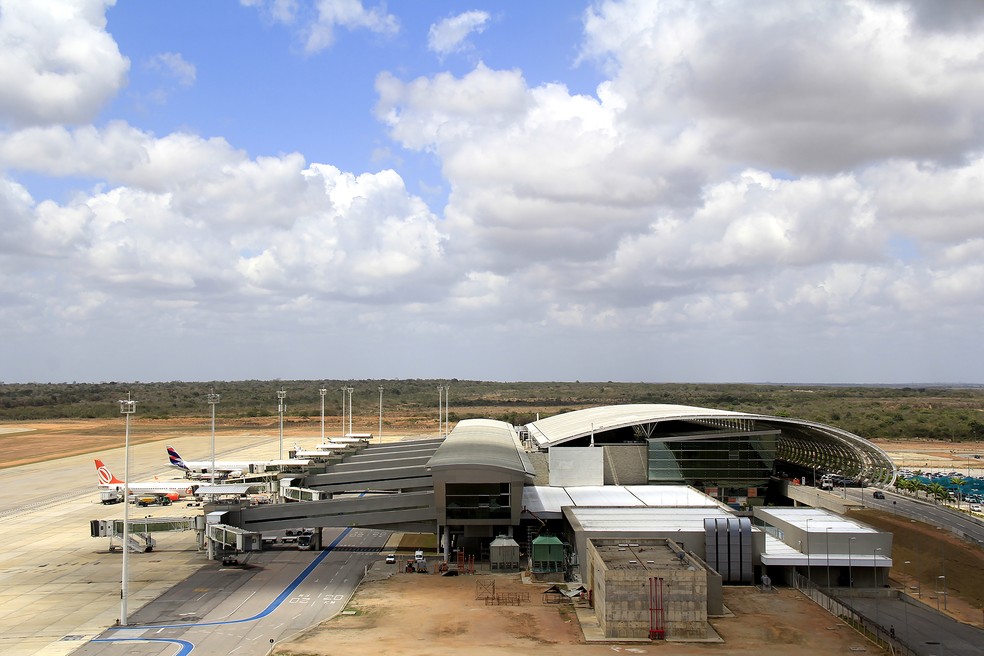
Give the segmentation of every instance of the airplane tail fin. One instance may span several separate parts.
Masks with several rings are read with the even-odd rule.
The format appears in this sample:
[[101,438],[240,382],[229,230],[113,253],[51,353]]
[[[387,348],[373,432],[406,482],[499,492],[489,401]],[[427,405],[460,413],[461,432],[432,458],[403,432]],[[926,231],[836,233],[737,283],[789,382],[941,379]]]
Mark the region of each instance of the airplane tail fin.
[[186,464],[173,447],[169,446],[166,447],[170,464],[175,467],[182,469],[187,470],[188,468]]
[[95,464],[100,484],[104,485],[119,484],[124,484],[124,481],[117,478],[101,460],[95,458]]

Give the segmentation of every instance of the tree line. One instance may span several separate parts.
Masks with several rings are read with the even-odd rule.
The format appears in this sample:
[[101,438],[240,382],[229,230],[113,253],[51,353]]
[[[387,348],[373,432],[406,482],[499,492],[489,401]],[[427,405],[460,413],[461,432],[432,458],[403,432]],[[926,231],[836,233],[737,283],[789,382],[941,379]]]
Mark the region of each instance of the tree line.
[[350,398],[343,389],[351,388],[352,414],[370,417],[378,412],[380,386],[386,415],[435,414],[439,400],[447,399],[451,421],[471,417],[488,417],[522,425],[541,417],[598,405],[644,403],[667,403],[782,416],[828,423],[870,439],[984,440],[984,387],[910,387],[594,382],[503,382],[425,379],[396,380],[281,380],[64,383],[0,383],[0,421],[107,418],[119,415],[118,400],[132,396],[142,417],[163,419],[205,416],[211,412],[205,397],[211,390],[222,396],[215,413],[226,418],[270,417],[278,414],[277,391],[283,390],[289,417],[320,417],[323,388],[326,417],[342,417],[342,403]]

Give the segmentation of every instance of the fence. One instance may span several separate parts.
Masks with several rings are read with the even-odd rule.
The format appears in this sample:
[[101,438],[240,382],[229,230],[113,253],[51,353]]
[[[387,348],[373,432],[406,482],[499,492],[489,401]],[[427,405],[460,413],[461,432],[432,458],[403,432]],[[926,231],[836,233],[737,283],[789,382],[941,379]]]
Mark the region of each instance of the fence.
[[793,577],[793,584],[795,588],[807,596],[834,616],[838,617],[881,648],[887,649],[893,654],[901,656],[922,656],[919,652],[876,622],[848,605],[846,601],[832,596],[811,583],[806,577],[794,572]]

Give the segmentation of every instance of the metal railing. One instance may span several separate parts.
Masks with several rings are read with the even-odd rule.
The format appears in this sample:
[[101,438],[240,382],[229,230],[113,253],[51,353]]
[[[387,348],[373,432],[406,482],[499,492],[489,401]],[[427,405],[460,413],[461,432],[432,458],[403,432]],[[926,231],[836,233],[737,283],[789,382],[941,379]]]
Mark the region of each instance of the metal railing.
[[805,577],[798,573],[793,572],[793,586],[831,614],[839,618],[880,647],[888,650],[893,654],[903,656],[921,656],[921,652],[916,650],[892,632],[854,608],[848,605],[848,601],[836,597],[814,585]]

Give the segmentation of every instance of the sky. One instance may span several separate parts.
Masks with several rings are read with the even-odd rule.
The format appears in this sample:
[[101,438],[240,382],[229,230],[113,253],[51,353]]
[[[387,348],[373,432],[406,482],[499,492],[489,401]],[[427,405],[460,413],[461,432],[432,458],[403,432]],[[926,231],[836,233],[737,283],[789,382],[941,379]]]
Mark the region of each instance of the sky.
[[864,383],[984,383],[984,4],[974,0],[792,0],[787,2],[502,0],[486,3],[350,0],[0,0],[0,382],[447,378],[505,381]]

